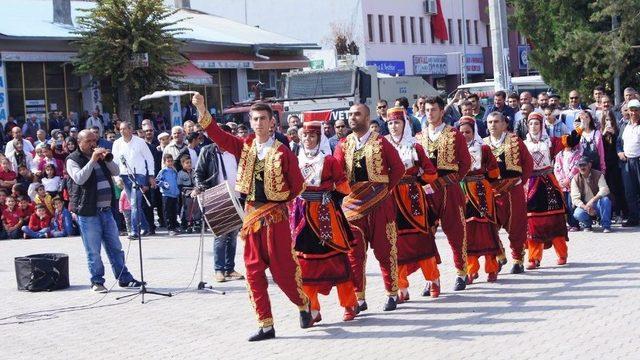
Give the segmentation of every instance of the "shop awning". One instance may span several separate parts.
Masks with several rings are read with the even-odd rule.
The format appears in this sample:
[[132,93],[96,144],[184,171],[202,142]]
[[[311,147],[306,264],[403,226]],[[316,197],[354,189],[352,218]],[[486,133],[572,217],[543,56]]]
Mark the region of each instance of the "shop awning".
[[190,62],[187,62],[185,65],[179,66],[172,69],[172,77],[177,80],[180,81],[195,85],[213,85],[213,77],[206,72],[200,69]]
[[186,55],[193,64],[201,69],[253,69],[257,70],[276,69],[291,69],[309,67],[309,59],[303,55],[269,55],[267,60],[252,54],[237,52],[222,52],[220,53],[190,53]]

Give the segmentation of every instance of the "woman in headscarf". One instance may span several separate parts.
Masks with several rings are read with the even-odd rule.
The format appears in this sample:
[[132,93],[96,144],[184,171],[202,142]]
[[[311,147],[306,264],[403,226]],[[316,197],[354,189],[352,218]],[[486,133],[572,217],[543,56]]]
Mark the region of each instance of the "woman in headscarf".
[[477,278],[480,267],[479,258],[484,255],[485,261],[485,271],[488,275],[487,282],[496,282],[500,266],[496,258],[503,250],[499,237],[496,217],[494,191],[489,182],[499,179],[500,173],[496,159],[488,145],[484,145],[481,139],[476,134],[475,118],[468,116],[462,116],[458,123],[458,128],[465,138],[472,161],[470,170],[461,182],[461,186],[465,195],[466,202],[465,211],[467,241],[467,284],[470,285]]
[[437,177],[436,169],[429,160],[423,147],[416,142],[412,133],[412,128],[404,109],[400,107],[395,107],[387,110],[387,127],[390,133],[385,136],[398,152],[405,168],[405,174],[392,192],[398,209],[396,220],[398,232],[397,248],[398,254],[398,273],[399,303],[409,300],[409,288],[408,276],[420,268],[427,283],[423,292],[423,296],[439,297],[440,291],[440,275],[437,265],[440,261],[430,220],[426,194],[422,186],[432,183]]
[[322,122],[313,120],[313,113],[308,113],[304,122],[298,157],[298,163],[305,180],[306,190],[293,200],[290,214],[294,247],[302,272],[303,290],[310,300],[313,323],[321,321],[320,306],[317,293],[328,295],[334,285],[337,289],[339,302],[344,309],[343,321],[353,320],[357,314],[357,301],[347,254],[353,241],[353,235],[339,204],[340,200],[351,191],[344,171],[337,160],[332,156],[328,140],[321,130]]
[[[527,204],[527,212],[528,228],[527,237],[528,261],[527,269],[531,270],[540,266],[543,250],[553,246],[558,257],[557,264],[564,265],[567,261],[567,246],[568,236],[565,218],[566,210],[562,190],[553,172],[552,160],[555,156],[553,149],[559,148],[558,143],[554,143],[543,129],[543,120],[541,115],[535,112],[530,114],[528,119],[529,131],[525,143],[533,159],[533,172],[526,185],[525,189]],[[559,141],[566,140],[566,135],[558,139]]]

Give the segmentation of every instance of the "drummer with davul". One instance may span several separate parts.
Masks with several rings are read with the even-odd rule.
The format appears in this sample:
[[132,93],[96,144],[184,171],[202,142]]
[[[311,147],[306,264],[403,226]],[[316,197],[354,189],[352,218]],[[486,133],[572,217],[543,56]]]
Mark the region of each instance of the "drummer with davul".
[[[227,181],[232,189],[235,187],[237,168],[237,163],[235,157],[230,153],[222,150],[214,143],[202,147],[200,152],[195,171],[195,176],[196,190],[192,195],[194,197],[212,187],[220,184],[224,181]],[[238,230],[216,237],[213,242],[214,264],[214,281],[221,282],[232,280],[241,280],[245,277],[235,270],[236,239],[238,234]],[[235,196],[240,197],[239,193],[234,191]]]
[[66,166],[69,177],[70,210],[77,214],[79,228],[83,244],[85,248],[91,280],[91,290],[100,293],[107,292],[104,276],[105,269],[101,257],[101,246],[104,245],[106,253],[109,259],[114,275],[118,280],[120,287],[140,287],[142,283],[134,279],[125,264],[125,257],[119,237],[118,229],[111,210],[112,206],[117,206],[115,198],[112,176],[117,176],[119,172],[118,165],[113,162],[113,157],[107,149],[97,148],[97,136],[89,130],[82,130],[78,136],[78,149],[67,157]]

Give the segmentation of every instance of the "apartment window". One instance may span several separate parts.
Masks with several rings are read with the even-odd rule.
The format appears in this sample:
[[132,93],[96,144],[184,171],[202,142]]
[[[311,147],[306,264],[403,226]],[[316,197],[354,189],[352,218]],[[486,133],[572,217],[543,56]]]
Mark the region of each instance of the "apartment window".
[[369,42],[373,42],[374,40],[373,20],[373,15],[369,14],[367,15],[368,29]]
[[474,20],[474,28],[475,40],[475,44],[477,45],[479,44],[478,29],[478,21],[476,20]]
[[466,20],[466,28],[467,44],[472,44],[471,32],[470,25],[470,20]]
[[486,30],[487,46],[490,47],[492,46],[491,41],[491,34],[490,25],[488,24],[486,24]]
[[381,43],[385,41],[384,39],[384,35],[385,31],[384,30],[384,16],[382,15],[378,15],[378,20],[379,36],[379,40]]
[[400,19],[401,35],[401,39],[402,43],[406,43],[406,28],[405,30],[406,21],[405,16],[401,16]]
[[433,22],[429,21],[430,27],[431,41],[433,45],[434,43],[435,45],[436,41],[434,33]]
[[423,45],[425,43],[424,24],[424,19],[425,18],[421,17],[419,19],[419,25],[420,41]]
[[463,39],[462,38],[463,34],[462,27],[462,20],[458,18],[457,23],[458,39],[458,43],[461,44],[463,43]]
[[410,17],[410,27],[411,41],[412,43],[416,43],[415,30],[415,19],[414,17]]
[[448,29],[448,34],[449,44],[453,44],[453,23],[452,19],[448,19],[447,21]]
[[389,16],[388,18],[389,24],[389,41],[390,43],[394,43],[395,42],[394,31],[394,18],[393,16]]

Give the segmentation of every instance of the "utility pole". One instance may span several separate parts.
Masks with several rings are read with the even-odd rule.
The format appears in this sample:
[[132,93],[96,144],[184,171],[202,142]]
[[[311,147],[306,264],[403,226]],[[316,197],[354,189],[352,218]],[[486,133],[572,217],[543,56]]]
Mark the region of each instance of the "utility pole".
[[[621,93],[620,74],[619,67],[617,66],[615,71],[614,80],[614,93],[615,103],[616,105],[620,104],[622,100],[621,97]],[[615,31],[618,27],[619,29],[619,20],[617,15],[612,15],[612,30]]]
[[465,13],[464,0],[460,0],[462,23],[462,28],[463,50],[461,56],[462,71],[461,72],[462,76],[461,83],[466,85],[468,76],[467,75],[466,61],[467,47],[467,31]]
[[490,25],[492,48],[493,65],[495,90],[508,90],[510,82],[508,64],[508,40],[506,8],[506,4],[504,0],[488,0]]

